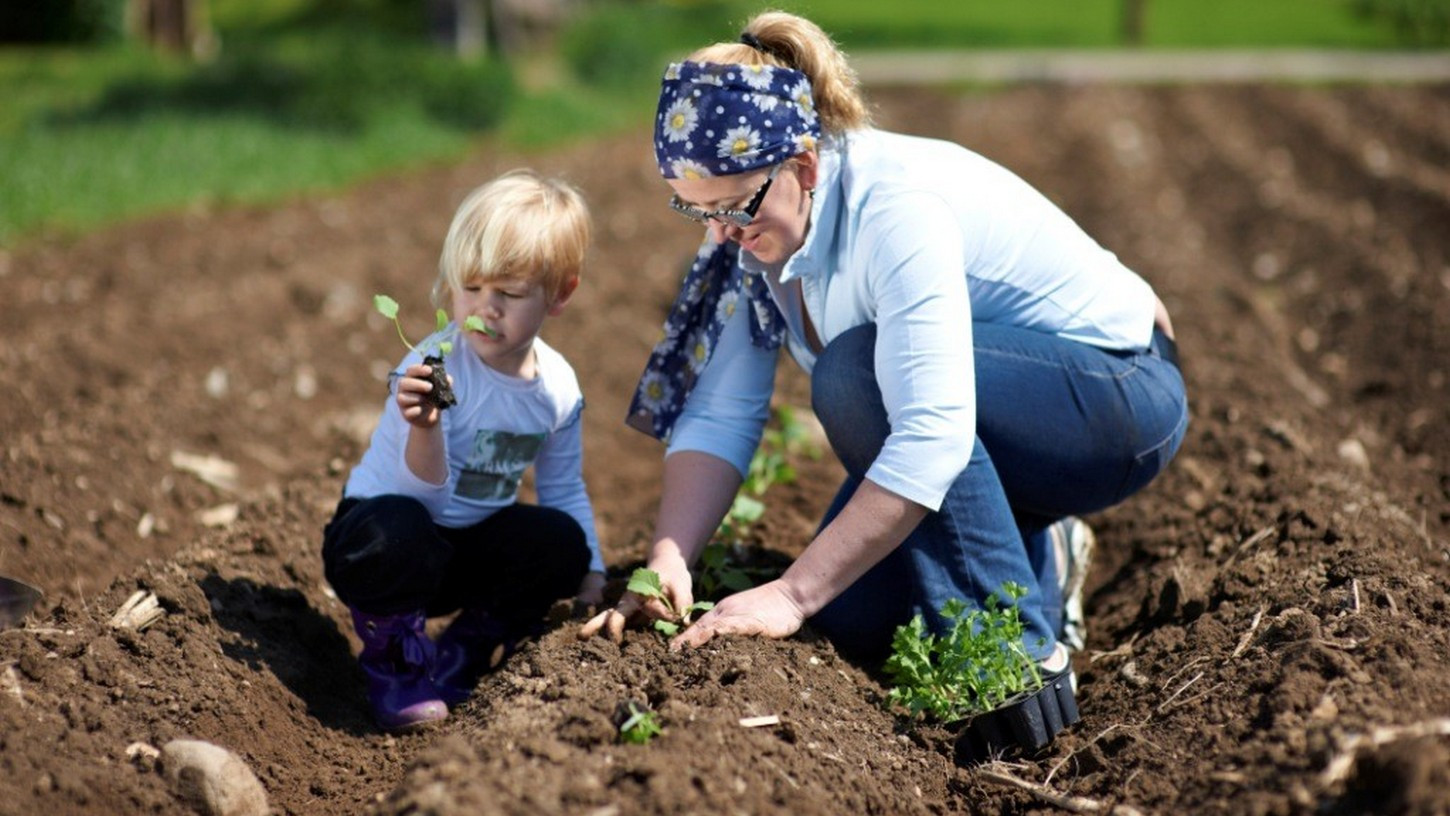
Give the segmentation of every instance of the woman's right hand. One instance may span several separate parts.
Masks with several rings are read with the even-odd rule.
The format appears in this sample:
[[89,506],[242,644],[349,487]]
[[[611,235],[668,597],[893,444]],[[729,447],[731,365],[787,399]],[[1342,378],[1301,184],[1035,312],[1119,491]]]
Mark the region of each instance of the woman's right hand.
[[[658,599],[645,597],[632,592],[626,592],[615,607],[599,613],[582,625],[577,634],[579,639],[585,640],[602,633],[616,643],[621,642],[625,626],[659,619],[674,620],[678,617]],[[688,608],[693,602],[692,579],[687,565],[680,558],[654,558],[647,566],[660,576],[662,591],[676,610]]]

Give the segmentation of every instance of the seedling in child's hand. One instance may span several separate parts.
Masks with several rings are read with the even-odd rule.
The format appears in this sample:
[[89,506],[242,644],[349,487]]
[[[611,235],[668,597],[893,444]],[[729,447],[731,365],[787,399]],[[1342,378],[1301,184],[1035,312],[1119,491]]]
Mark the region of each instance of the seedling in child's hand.
[[[435,345],[425,349],[419,349],[409,342],[402,329],[398,316],[399,304],[387,295],[378,294],[373,297],[376,310],[386,318],[392,320],[403,343],[410,349],[423,355],[423,364],[431,368],[429,380],[434,387],[424,400],[441,410],[456,404],[457,400],[453,392],[444,367],[443,357],[451,353],[454,344],[448,340],[438,340]],[[478,331],[495,338],[496,333],[490,329],[477,316],[471,315],[464,320],[463,330]],[[443,309],[438,309],[435,314],[437,331],[442,333],[447,327],[449,322],[447,314]]]
[[620,740],[632,744],[646,744],[663,731],[656,713],[648,708],[642,708],[631,700],[625,706],[621,706],[620,714],[623,718],[618,727]]
[[632,574],[626,587],[627,591],[649,598],[658,599],[679,622],[670,621],[661,619],[654,622],[653,627],[669,637],[677,634],[681,629],[689,626],[695,613],[713,609],[714,603],[706,601],[695,602],[683,610],[677,610],[663,591],[661,579],[657,572],[646,568],[637,568]]

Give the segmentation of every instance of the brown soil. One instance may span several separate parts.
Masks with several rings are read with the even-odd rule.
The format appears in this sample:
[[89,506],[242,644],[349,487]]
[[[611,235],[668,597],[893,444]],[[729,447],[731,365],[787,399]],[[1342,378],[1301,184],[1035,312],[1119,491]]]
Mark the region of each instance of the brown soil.
[[[641,558],[659,478],[657,445],[621,424],[627,398],[696,234],[668,211],[642,132],[534,157],[497,155],[265,211],[201,210],[0,254],[4,453],[0,468],[0,572],[43,586],[48,597],[24,627],[0,632],[0,813],[188,813],[147,759],[128,759],[128,746],[193,736],[232,749],[256,771],[278,813],[1019,813],[1052,809],[1041,797],[953,765],[944,731],[908,728],[881,708],[882,685],[808,633],[784,642],[728,641],[695,653],[668,654],[653,634],[633,633],[623,645],[577,642],[568,623],[528,646],[439,729],[393,738],[371,726],[344,609],[323,584],[318,532],[385,396],[381,375],[401,351],[368,302],[374,292],[392,292],[426,332],[425,294],[453,205],[469,187],[522,162],[580,183],[598,215],[597,252],[573,306],[545,335],[576,363],[588,400],[587,471],[609,560],[619,575]],[[1078,656],[1083,722],[1038,758],[1007,771],[1068,795],[1152,813],[1450,813],[1447,737],[1392,731],[1450,715],[1450,427],[1446,414],[1450,332],[1450,88],[1031,88],[957,98],[905,92],[876,97],[884,126],[957,139],[1019,171],[1153,282],[1176,317],[1194,417],[1180,460],[1139,498],[1094,519],[1102,553],[1090,576],[1090,650]],[[840,472],[828,458],[773,495],[761,541],[778,557],[799,551]],[[647,746],[617,744],[609,716],[627,698],[655,706],[666,733]],[[109,628],[108,617],[138,587],[155,592],[168,615],[141,633]],[[204,480],[180,453],[216,457],[237,467]],[[800,374],[783,365],[783,398],[804,404]],[[739,717],[779,714],[779,726],[744,729]]]

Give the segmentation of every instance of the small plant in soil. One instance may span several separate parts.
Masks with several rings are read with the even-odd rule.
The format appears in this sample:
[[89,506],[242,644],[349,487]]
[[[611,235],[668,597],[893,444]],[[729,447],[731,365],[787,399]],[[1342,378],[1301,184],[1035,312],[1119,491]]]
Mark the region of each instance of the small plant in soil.
[[721,541],[713,541],[702,550],[695,583],[701,595],[711,597],[730,592],[744,591],[755,586],[758,569],[754,570],[744,565],[737,552],[733,552],[739,545],[728,545]]
[[[387,295],[378,294],[373,297],[376,311],[393,322],[404,345],[423,356],[422,362],[432,370],[429,379],[433,387],[425,399],[440,410],[445,410],[457,402],[446,373],[443,358],[452,352],[453,342],[447,339],[440,339],[425,348],[415,347],[407,338],[398,319],[399,304]],[[495,332],[487,327],[476,315],[469,315],[464,322],[462,330],[482,332],[490,336],[496,336]],[[440,308],[436,312],[437,332],[441,333],[448,327],[449,321],[446,311]]]
[[954,599],[946,603],[940,612],[950,627],[943,636],[932,635],[920,614],[906,625],[898,627],[893,637],[892,652],[883,669],[894,686],[887,696],[888,703],[904,706],[913,716],[925,713],[944,723],[993,710],[1015,696],[1041,688],[1044,682],[1036,661],[1022,647],[1024,628],[1017,611],[1017,601],[1027,593],[1022,586],[1009,582],[1002,587],[1009,603],[1003,604],[995,594],[988,597],[984,609],[971,608],[963,601]]
[[749,536],[751,527],[763,516],[767,505],[760,499],[773,485],[795,483],[797,474],[792,461],[801,454],[817,460],[822,452],[813,442],[807,425],[796,417],[795,409],[785,404],[775,408],[775,427],[769,427],[764,432],[759,446],[752,456],[746,476],[728,512],[713,538],[728,544],[738,544]]
[[632,701],[621,705],[616,715],[618,726],[619,739],[623,742],[631,744],[646,744],[663,731],[657,713]]
[[683,610],[676,610],[663,591],[660,577],[657,572],[646,568],[637,568],[632,574],[627,585],[627,591],[635,593],[644,597],[658,599],[678,621],[656,620],[653,625],[655,629],[670,637],[676,634],[682,629],[689,626],[694,614],[712,609],[714,604],[708,601],[695,602]]

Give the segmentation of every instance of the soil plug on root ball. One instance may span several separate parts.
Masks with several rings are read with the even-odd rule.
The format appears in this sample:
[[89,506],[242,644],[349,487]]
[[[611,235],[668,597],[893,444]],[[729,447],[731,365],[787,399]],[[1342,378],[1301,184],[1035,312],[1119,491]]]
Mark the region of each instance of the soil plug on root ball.
[[[398,319],[399,304],[387,295],[378,294],[373,297],[376,311],[394,323],[399,337],[407,348],[422,355],[422,364],[430,367],[429,380],[433,387],[426,398],[428,403],[444,411],[457,403],[446,372],[443,358],[451,352],[453,344],[450,340],[442,339],[425,349],[420,349],[409,342]],[[481,332],[491,337],[497,337],[496,332],[489,328],[476,316],[470,315],[465,320],[461,330]],[[442,309],[438,309],[435,315],[438,334],[449,328],[448,314]]]
[[207,816],[266,816],[271,812],[265,790],[252,771],[242,760],[228,750],[207,742],[198,740],[172,740],[161,749],[161,762],[165,776],[179,797],[198,813]]

